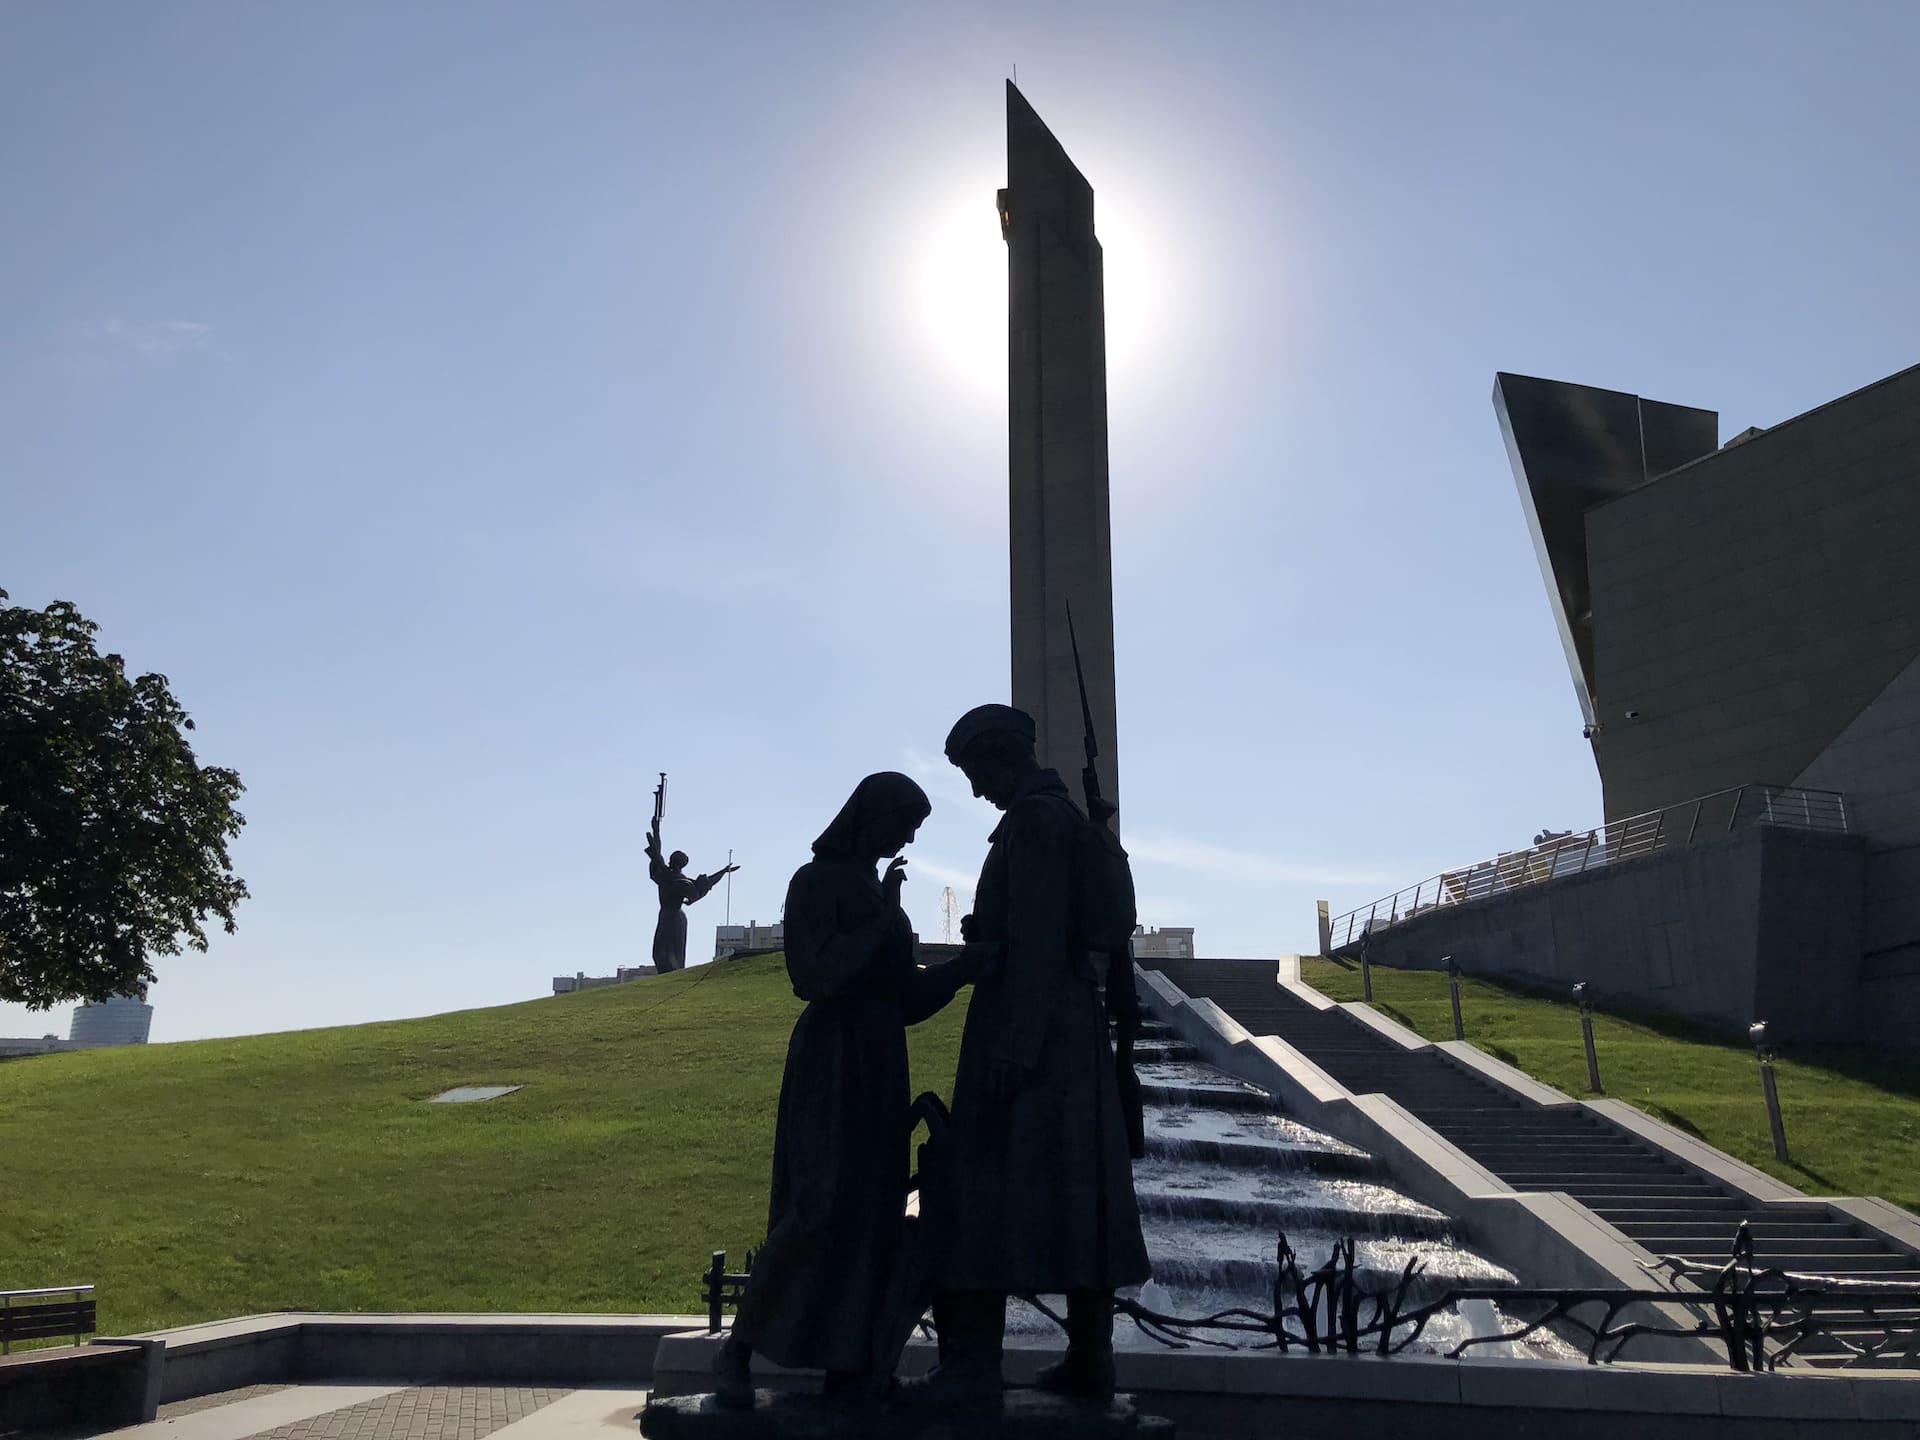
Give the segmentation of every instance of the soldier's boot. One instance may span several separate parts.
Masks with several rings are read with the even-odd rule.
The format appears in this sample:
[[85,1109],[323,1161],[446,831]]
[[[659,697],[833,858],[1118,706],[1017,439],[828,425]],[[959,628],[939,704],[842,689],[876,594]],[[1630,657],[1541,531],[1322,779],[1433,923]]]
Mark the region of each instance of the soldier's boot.
[[999,1409],[1003,1393],[1002,1358],[1006,1296],[989,1292],[969,1291],[942,1291],[935,1294],[932,1307],[940,1354],[939,1364],[926,1375],[902,1380],[894,1392],[895,1402],[902,1408],[925,1414],[992,1414]]
[[751,1345],[730,1332],[716,1354],[713,1364],[716,1402],[722,1407],[739,1410],[751,1409],[755,1403],[751,1372]]
[[1109,1290],[1075,1290],[1067,1296],[1067,1352],[1063,1360],[1041,1370],[1035,1386],[1046,1392],[1104,1404],[1113,1400],[1116,1378],[1112,1340],[1113,1292]]

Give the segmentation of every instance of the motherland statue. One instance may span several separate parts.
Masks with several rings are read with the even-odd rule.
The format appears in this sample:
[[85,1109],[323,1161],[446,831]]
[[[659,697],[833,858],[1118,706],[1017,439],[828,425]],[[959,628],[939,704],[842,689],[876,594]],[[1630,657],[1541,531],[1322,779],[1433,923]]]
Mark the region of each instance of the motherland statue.
[[695,877],[686,874],[689,857],[680,849],[663,859],[661,834],[666,777],[663,772],[655,792],[654,812],[645,849],[649,862],[649,878],[657,887],[660,907],[652,944],[652,958],[657,973],[662,974],[685,969],[688,930],[684,907],[703,899],[724,877],[740,868],[731,862],[719,871]]

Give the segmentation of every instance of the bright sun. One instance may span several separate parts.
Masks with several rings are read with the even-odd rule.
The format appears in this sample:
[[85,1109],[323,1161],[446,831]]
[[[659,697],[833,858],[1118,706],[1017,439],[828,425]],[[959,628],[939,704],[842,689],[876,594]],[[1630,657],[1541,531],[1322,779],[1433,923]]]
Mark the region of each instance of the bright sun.
[[[994,207],[993,187],[969,191],[966,203],[949,205],[923,233],[918,247],[919,265],[914,280],[919,323],[925,340],[957,379],[984,400],[1004,399],[1007,373],[1007,255]],[[1096,201],[1096,226],[1103,248],[1109,380],[1129,374],[1154,324],[1156,292],[1143,278],[1152,272],[1152,238],[1119,206]]]

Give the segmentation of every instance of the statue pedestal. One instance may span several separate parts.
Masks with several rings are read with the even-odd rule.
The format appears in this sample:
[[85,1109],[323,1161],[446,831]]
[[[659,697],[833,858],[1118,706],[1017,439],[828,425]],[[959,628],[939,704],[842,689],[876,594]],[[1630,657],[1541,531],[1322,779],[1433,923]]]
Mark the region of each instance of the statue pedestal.
[[855,1407],[806,1394],[757,1390],[752,1410],[725,1409],[709,1393],[651,1400],[639,1416],[641,1432],[648,1440],[1151,1440],[1174,1440],[1175,1428],[1171,1420],[1139,1413],[1129,1396],[1118,1396],[1104,1408],[1029,1390],[1008,1390],[1000,1414],[925,1415],[899,1412],[877,1405]]

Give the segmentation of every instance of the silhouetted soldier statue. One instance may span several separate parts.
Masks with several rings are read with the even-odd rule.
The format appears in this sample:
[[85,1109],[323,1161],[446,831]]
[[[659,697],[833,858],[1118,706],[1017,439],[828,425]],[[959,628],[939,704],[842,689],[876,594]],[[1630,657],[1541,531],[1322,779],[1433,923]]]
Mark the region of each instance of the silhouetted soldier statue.
[[1101,968],[1115,923],[1104,846],[1057,773],[1035,762],[1033,718],[1006,705],[985,705],[963,715],[946,740],[946,754],[968,777],[975,793],[1005,812],[980,875],[973,912],[962,927],[967,940],[1005,945],[998,970],[978,981],[967,1017],[953,1093],[950,1145],[938,1215],[942,1236],[935,1262],[934,1313],[942,1350],[940,1365],[912,1397],[917,1406],[943,1409],[998,1404],[1005,1309],[1008,1294],[1064,1293],[1069,1303],[1066,1359],[1042,1374],[1040,1386],[1056,1393],[1106,1400],[1113,1393],[1112,1296],[1117,1287],[1145,1282],[1150,1273],[1132,1183],[1127,1129],[1101,995]]
[[661,817],[657,812],[651,825],[645,850],[649,860],[649,877],[657,887],[660,906],[652,947],[652,958],[658,974],[685,969],[688,926],[683,907],[705,897],[719,881],[740,867],[729,863],[721,871],[690,878],[685,872],[690,857],[678,849],[663,861],[660,829]]

